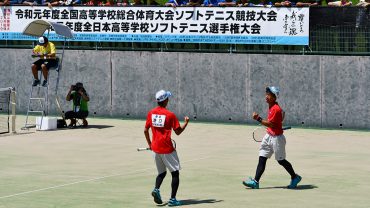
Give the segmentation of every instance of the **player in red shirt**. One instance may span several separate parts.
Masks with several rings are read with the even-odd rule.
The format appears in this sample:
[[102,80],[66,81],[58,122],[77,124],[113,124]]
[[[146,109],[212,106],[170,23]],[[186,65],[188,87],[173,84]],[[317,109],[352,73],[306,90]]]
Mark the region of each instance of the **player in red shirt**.
[[255,111],[252,117],[263,125],[267,127],[267,131],[262,141],[259,152],[259,161],[254,179],[252,178],[243,182],[244,185],[253,189],[259,189],[259,181],[265,169],[267,159],[271,157],[274,152],[275,154],[275,158],[279,164],[283,166],[291,176],[291,182],[288,188],[296,188],[298,183],[301,181],[302,177],[296,174],[292,166],[286,159],[286,154],[285,150],[286,140],[283,134],[282,123],[284,118],[284,114],[282,110],[276,101],[278,97],[280,91],[278,87],[271,86],[266,88],[266,101],[269,105],[268,116],[267,120],[263,120]]
[[[166,109],[166,107],[169,101],[169,97],[172,96],[171,92],[162,90],[161,90],[156,93],[156,98],[158,105],[157,107],[149,111],[147,117],[144,132],[148,145],[153,152],[156,165],[158,171],[158,175],[156,178],[155,187],[152,193],[155,203],[159,204],[163,204],[159,189],[166,175],[166,167],[171,172],[172,178],[171,189],[172,187],[171,197],[168,203],[169,206],[178,206],[182,203],[176,199],[176,196],[179,185],[179,170],[181,169],[179,159],[171,137],[172,128],[176,134],[179,135],[184,131],[189,121],[189,116],[184,118],[185,123],[182,126],[174,113]],[[149,128],[152,130],[152,140],[150,139]]]

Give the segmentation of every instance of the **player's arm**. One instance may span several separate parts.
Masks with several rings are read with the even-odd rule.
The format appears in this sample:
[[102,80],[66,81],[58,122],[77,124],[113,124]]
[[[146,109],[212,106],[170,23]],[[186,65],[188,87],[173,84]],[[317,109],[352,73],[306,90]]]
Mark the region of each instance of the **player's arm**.
[[176,134],[176,135],[180,135],[185,129],[188,124],[189,120],[189,117],[187,116],[185,116],[184,120],[184,124],[179,127],[176,129],[174,129],[174,130]]
[[151,145],[151,141],[149,133],[149,128],[146,128],[145,126],[144,130],[144,134],[149,147],[150,149]]
[[32,51],[32,56],[35,57],[41,57],[39,48],[40,48],[38,45],[34,47]]
[[263,125],[267,127],[274,128],[276,127],[276,124],[267,120],[262,119],[256,112],[253,112],[253,119],[259,122]]
[[69,101],[73,99],[73,95],[72,97],[71,93],[73,90],[73,86],[72,84],[68,92],[66,97],[66,101]]
[[51,44],[50,47],[50,53],[48,54],[46,54],[46,58],[55,58],[56,56],[56,49],[54,44]]
[[88,101],[90,100],[88,95],[86,94],[88,93],[84,93],[84,92],[81,88],[78,92],[81,96],[83,100]]

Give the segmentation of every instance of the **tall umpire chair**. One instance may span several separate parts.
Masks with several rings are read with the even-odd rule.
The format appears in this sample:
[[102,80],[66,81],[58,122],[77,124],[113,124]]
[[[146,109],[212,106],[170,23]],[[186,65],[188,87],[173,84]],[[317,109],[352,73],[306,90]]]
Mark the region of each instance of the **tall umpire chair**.
[[[49,72],[47,78],[48,82],[45,87],[41,86],[42,85],[33,86],[31,85],[28,102],[26,120],[23,129],[31,128],[36,126],[36,124],[30,123],[29,122],[29,115],[34,113],[37,114],[41,114],[41,120],[38,122],[41,128],[42,124],[43,118],[48,115],[49,107],[49,101],[48,103],[49,97],[49,87],[50,81],[49,77],[51,71],[56,71],[57,73],[56,84],[55,90],[56,102],[59,102],[58,95],[57,96],[61,67],[62,69],[61,60],[57,55],[56,59],[57,63],[56,66],[49,68]],[[40,81],[41,81],[43,77],[42,75],[42,71],[41,69],[39,73]],[[37,107],[33,105],[37,105],[34,101],[38,102],[39,106]],[[58,108],[59,108],[59,104],[57,103]]]
[[[63,118],[64,120],[64,115],[61,109],[58,96],[58,89],[60,77],[60,73],[62,66],[64,54],[67,38],[71,39],[73,38],[73,34],[69,27],[59,23],[45,21],[43,20],[35,20],[28,24],[23,31],[23,35],[33,36],[38,37],[43,36],[47,30],[47,36],[48,38],[51,30],[56,34],[53,38],[58,39],[62,38],[63,42],[63,48],[61,53],[56,53],[60,56],[57,56],[57,66],[49,69],[49,71],[53,69],[57,72],[57,76],[55,88],[55,98],[57,109]],[[42,126],[42,121],[44,116],[48,115],[48,96],[49,78],[46,87],[36,86],[38,92],[40,91],[40,88],[44,88],[43,90],[44,96],[42,96],[38,93],[38,97],[34,97],[33,93],[34,87],[31,87],[28,105],[27,114],[26,120],[24,128],[35,127],[35,124],[29,124],[28,119],[29,113],[41,113],[41,117],[40,126]],[[40,105],[40,109],[36,110],[30,109],[31,101],[38,100]],[[40,75],[40,80],[42,77]]]

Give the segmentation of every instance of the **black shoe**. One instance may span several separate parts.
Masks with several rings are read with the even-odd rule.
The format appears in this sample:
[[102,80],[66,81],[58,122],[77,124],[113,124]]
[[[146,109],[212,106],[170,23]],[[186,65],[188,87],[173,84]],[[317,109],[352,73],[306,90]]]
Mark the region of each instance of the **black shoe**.
[[33,86],[34,87],[40,84],[40,80],[36,79],[33,81],[32,87]]
[[46,87],[47,85],[47,80],[44,80],[42,84],[42,87]]

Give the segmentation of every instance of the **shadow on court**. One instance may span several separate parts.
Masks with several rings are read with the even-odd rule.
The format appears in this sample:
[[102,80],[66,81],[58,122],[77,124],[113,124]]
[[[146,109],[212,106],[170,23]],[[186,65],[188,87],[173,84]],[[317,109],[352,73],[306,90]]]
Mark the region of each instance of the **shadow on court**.
[[[318,188],[318,186],[312,185],[298,185],[297,188],[293,189],[290,190],[303,190],[314,189]],[[287,186],[277,186],[273,187],[264,187],[258,189],[288,189]],[[248,187],[247,189],[249,189]]]
[[[187,205],[204,204],[209,204],[221,202],[224,200],[207,199],[205,200],[193,199],[186,199],[184,200],[180,200],[182,206],[183,205]],[[158,207],[163,207],[168,205],[167,201],[166,203],[160,204],[155,205]]]
[[224,200],[208,199],[201,200],[197,199],[186,199],[184,200],[180,200],[183,206],[184,205],[188,205],[203,204],[211,204],[221,202]]
[[107,125],[89,125],[86,127],[81,126],[81,128],[90,129],[102,129],[111,128],[115,126]]
[[83,125],[79,125],[77,126],[71,127],[59,128],[56,130],[61,130],[76,129],[103,129],[115,127],[111,125],[88,125],[87,127],[81,126]]
[[24,131],[20,131],[22,132],[8,133],[4,134],[0,134],[0,137],[17,136],[20,135],[28,134],[32,134],[36,132]]

